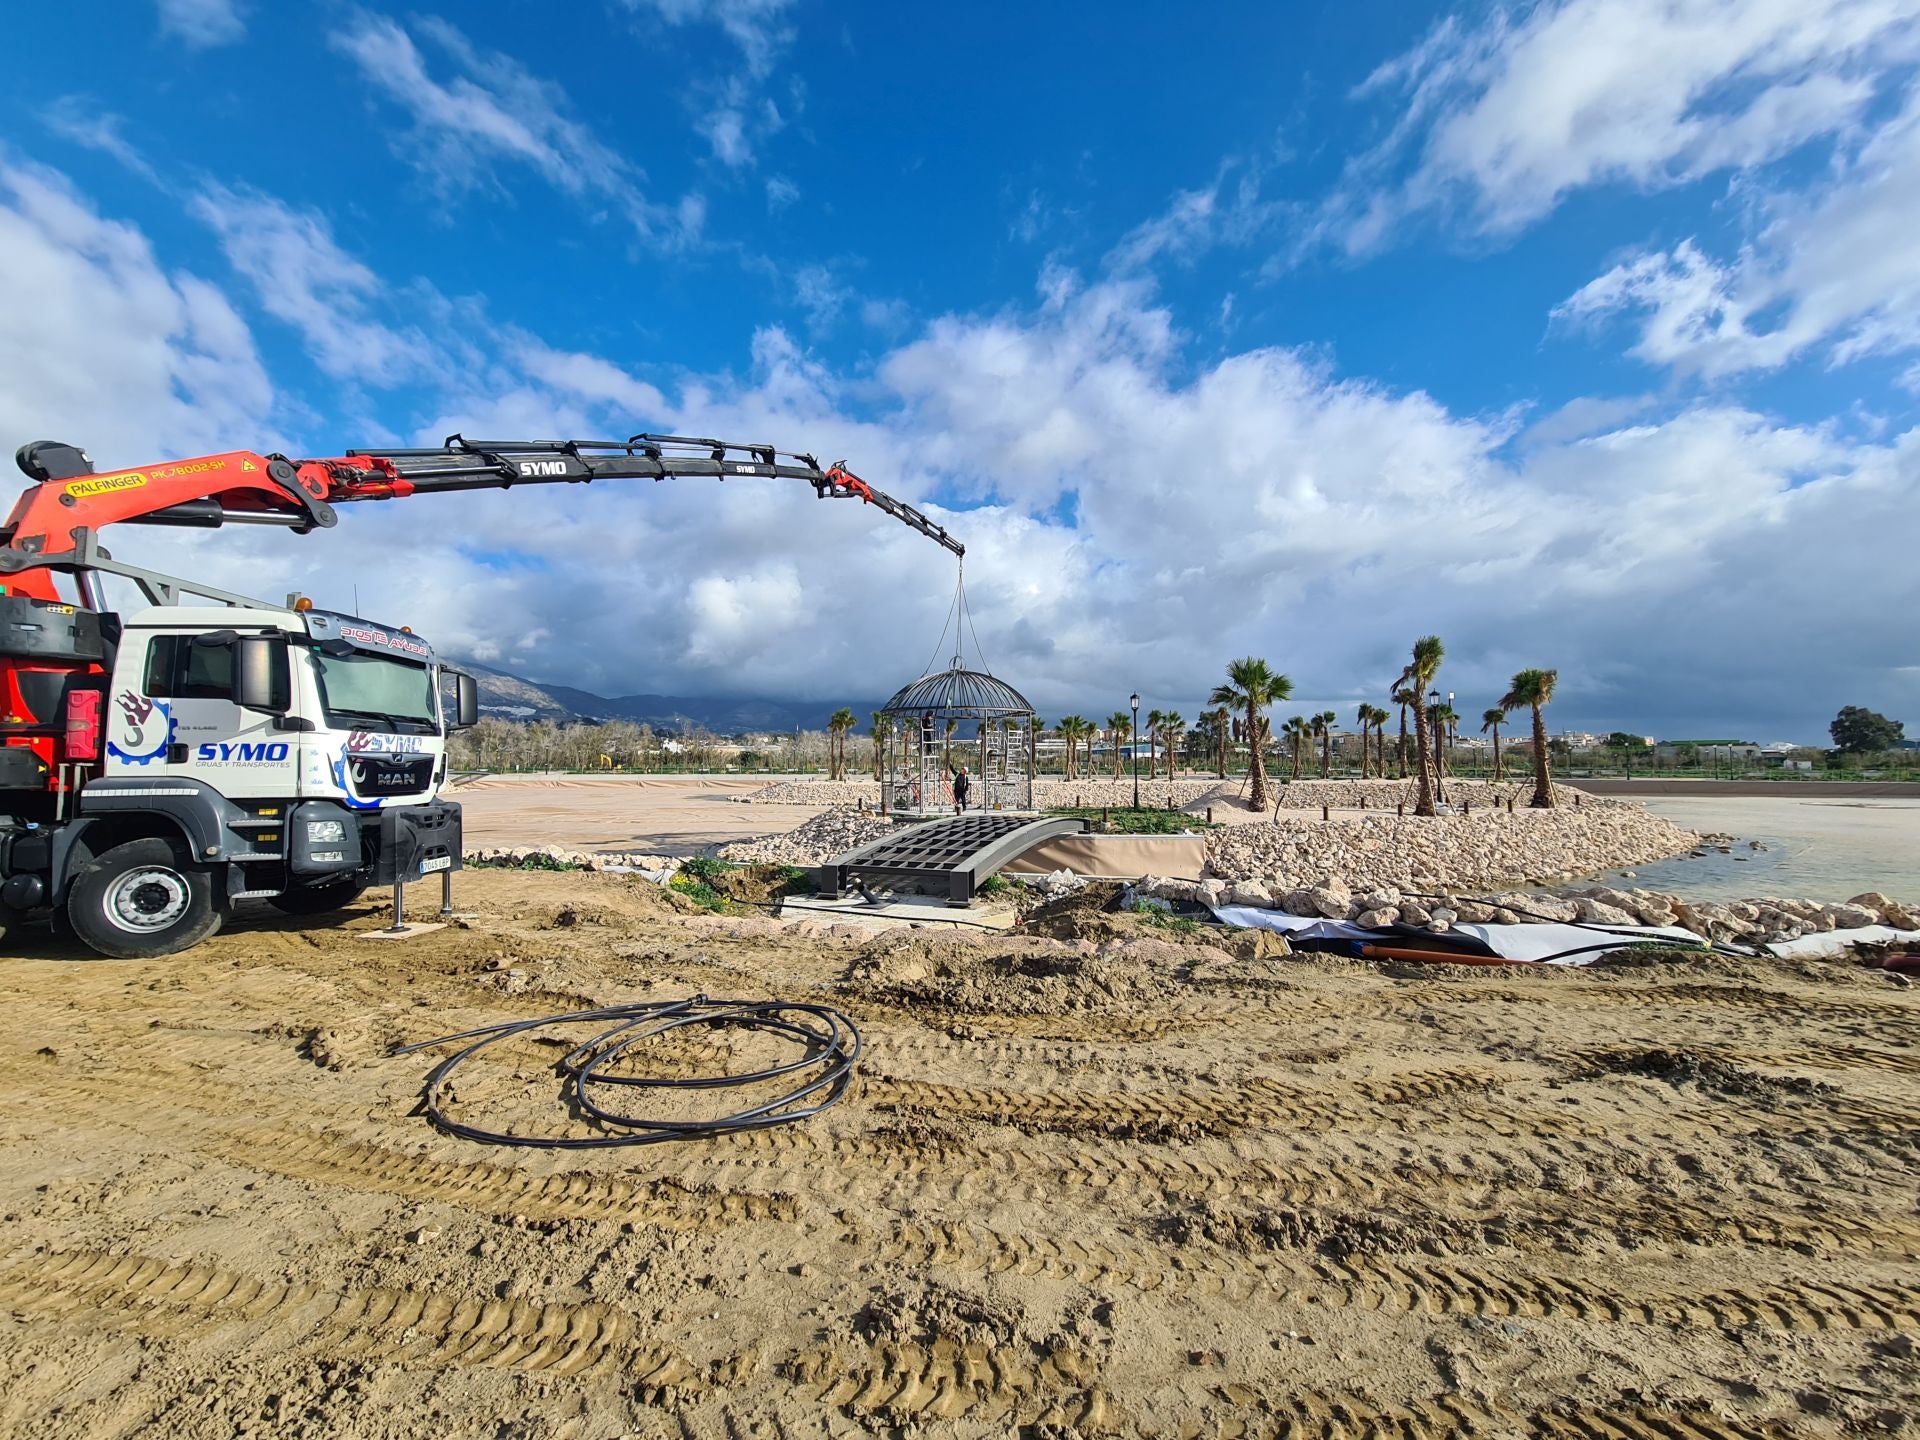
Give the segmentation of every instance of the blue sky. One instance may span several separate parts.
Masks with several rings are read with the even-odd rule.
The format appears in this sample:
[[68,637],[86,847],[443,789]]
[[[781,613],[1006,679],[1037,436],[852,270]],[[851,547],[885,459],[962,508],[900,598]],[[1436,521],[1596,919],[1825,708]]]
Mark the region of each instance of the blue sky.
[[[51,435],[87,444],[103,466],[241,446],[304,454],[468,434],[617,434],[665,428],[814,450],[953,517],[987,660],[1048,709],[1105,713],[1131,689],[1192,714],[1226,658],[1253,651],[1292,674],[1306,709],[1378,700],[1415,634],[1447,638],[1450,683],[1478,713],[1522,664],[1562,669],[1562,723],[1812,739],[1849,702],[1920,722],[1914,624],[1920,351],[1920,7],[1908,0],[1566,0],[1534,5],[831,6],[799,0],[601,0],[404,7],[164,1],[37,8],[9,22],[16,72],[37,77],[0,101],[0,417],[14,442]],[[945,554],[846,508],[737,487],[433,501],[353,515],[330,537],[141,537],[142,558],[210,570],[273,594],[297,582],[529,675],[606,691],[879,696],[919,669],[953,587]]]

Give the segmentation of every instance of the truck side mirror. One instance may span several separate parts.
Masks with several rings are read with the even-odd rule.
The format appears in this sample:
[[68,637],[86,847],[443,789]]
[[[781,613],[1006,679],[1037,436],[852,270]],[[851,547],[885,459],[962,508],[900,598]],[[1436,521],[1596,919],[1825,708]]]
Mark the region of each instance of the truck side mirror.
[[479,709],[477,682],[472,675],[462,672],[456,672],[456,714],[454,728],[459,729],[471,728],[478,723]]
[[261,636],[243,636],[233,643],[231,698],[237,706],[277,714],[285,714],[290,707],[289,685],[287,678],[286,647],[284,642]]

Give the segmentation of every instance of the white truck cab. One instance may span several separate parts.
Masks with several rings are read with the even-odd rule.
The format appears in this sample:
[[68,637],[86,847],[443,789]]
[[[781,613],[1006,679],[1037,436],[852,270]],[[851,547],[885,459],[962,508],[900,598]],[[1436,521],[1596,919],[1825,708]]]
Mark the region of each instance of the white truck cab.
[[[296,602],[291,608],[158,605],[122,616],[100,615],[98,653],[90,681],[96,692],[79,713],[94,716],[93,764],[65,788],[52,821],[10,829],[1,899],[17,911],[52,902],[87,944],[109,955],[148,956],[182,950],[215,932],[233,901],[260,897],[291,914],[316,914],[348,904],[370,885],[396,886],[461,867],[460,806],[442,800],[448,731],[473,723],[477,706],[473,679],[441,666],[429,645],[411,632]],[[67,753],[89,752],[69,699]]]

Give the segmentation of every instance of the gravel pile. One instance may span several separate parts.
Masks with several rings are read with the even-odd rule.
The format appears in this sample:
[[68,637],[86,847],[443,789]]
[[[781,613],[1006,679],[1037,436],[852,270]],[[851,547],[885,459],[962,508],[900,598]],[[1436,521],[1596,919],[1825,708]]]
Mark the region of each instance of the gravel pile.
[[[1044,779],[1036,782],[1036,801],[1044,808],[1127,808],[1133,803],[1133,783],[1130,776],[1115,780],[1110,777],[1072,780]],[[1175,808],[1184,808],[1200,802],[1213,795],[1223,782],[1211,777],[1188,779],[1141,779],[1139,788],[1142,807],[1164,809],[1170,800]]]
[[1207,875],[1233,882],[1263,885],[1272,893],[1295,890],[1334,876],[1357,893],[1389,887],[1428,891],[1545,884],[1689,853],[1702,839],[1637,806],[1617,803],[1572,809],[1526,810],[1475,809],[1472,813],[1416,818],[1388,814],[1336,816],[1330,820],[1282,818],[1278,823],[1241,825],[1214,832],[1209,838]]
[[[838,781],[807,779],[776,782],[741,798],[752,803],[816,805],[854,807],[864,803],[869,810],[878,809],[881,785],[869,778]],[[1042,778],[1035,782],[1035,801],[1040,808],[1120,808],[1132,805],[1133,787],[1131,777],[1116,781],[1109,777],[1078,779]],[[1163,809],[1171,799],[1176,808],[1193,805],[1212,795],[1222,783],[1215,778],[1140,780],[1141,805]]]
[[[1392,809],[1403,800],[1410,813],[1417,802],[1417,780],[1303,780],[1279,786],[1279,802],[1283,808],[1316,809],[1324,805],[1336,809]],[[1455,809],[1505,808],[1510,800],[1517,809],[1527,808],[1535,789],[1531,777],[1497,783],[1470,779],[1448,779],[1445,787],[1449,804]],[[1577,792],[1581,809],[1631,804],[1616,797]],[[1557,784],[1553,787],[1558,803],[1565,808],[1575,805],[1576,790]]]
[[774,782],[739,799],[749,803],[819,805],[853,809],[864,803],[868,810],[877,810],[880,799],[880,784],[870,778],[832,781],[820,777]]
[[838,855],[888,834],[895,826],[890,818],[843,808],[829,811],[814,817],[790,832],[725,845],[718,852],[720,858],[731,861],[776,863],[800,866],[818,866]]

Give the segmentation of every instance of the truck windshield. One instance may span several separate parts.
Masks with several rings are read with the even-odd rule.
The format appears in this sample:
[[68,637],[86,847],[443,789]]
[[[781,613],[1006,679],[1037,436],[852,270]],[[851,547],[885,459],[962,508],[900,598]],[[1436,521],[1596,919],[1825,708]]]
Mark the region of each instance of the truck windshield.
[[432,734],[438,731],[438,712],[431,674],[425,666],[396,659],[360,653],[342,656],[327,655],[316,650],[313,654],[322,704],[329,724],[337,729],[382,725],[403,733]]

